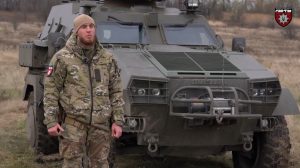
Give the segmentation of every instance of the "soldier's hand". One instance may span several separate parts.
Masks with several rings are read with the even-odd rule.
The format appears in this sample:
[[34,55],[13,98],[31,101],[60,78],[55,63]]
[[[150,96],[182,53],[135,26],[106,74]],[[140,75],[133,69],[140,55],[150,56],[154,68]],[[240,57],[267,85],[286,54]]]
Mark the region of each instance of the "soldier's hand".
[[117,138],[121,137],[122,133],[122,127],[118,126],[117,124],[113,123],[112,126],[112,137]]
[[57,123],[56,125],[48,129],[48,132],[50,136],[59,136],[61,131],[62,132],[65,130]]

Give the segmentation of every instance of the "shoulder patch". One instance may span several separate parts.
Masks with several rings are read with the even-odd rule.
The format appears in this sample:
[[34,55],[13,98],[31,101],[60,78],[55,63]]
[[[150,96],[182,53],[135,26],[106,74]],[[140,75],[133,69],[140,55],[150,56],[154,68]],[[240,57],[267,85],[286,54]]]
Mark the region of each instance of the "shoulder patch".
[[52,58],[49,64],[47,72],[47,77],[51,76],[55,69],[57,64],[58,63],[60,59],[60,55],[59,54],[55,54]]
[[50,64],[47,71],[47,75],[48,77],[51,76],[51,75],[53,71],[53,66],[51,65]]

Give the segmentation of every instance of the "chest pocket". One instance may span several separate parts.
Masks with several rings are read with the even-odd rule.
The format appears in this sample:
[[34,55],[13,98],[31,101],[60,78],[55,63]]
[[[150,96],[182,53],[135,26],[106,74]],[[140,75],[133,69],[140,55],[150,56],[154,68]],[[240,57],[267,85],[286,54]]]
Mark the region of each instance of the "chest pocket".
[[93,74],[95,78],[95,81],[100,84],[100,83],[107,86],[109,83],[109,68],[110,64],[108,60],[102,59],[100,59],[97,64],[94,68],[94,72],[93,73],[95,74]]

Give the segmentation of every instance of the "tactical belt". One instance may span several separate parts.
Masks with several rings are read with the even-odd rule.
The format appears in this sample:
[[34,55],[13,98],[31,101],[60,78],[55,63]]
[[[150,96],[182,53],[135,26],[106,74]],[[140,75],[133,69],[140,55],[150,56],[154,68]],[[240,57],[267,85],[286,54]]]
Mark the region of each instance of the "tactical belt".
[[109,131],[109,128],[107,124],[103,125],[104,126],[99,125],[95,126],[96,125],[91,125],[85,124],[72,118],[68,117],[66,117],[64,123],[70,125],[71,125],[77,128],[82,130],[86,128],[90,128],[90,127],[103,130],[108,131]]

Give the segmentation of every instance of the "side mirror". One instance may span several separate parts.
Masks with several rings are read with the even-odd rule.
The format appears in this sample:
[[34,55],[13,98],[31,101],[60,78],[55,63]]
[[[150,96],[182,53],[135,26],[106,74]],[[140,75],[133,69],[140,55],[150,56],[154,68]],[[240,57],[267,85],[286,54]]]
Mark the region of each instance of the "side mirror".
[[232,51],[243,52],[245,51],[246,46],[246,42],[245,38],[241,37],[234,37],[232,40]]
[[220,37],[221,36],[217,34],[216,37],[219,42],[219,44],[220,48],[224,48],[224,42],[223,39]]

